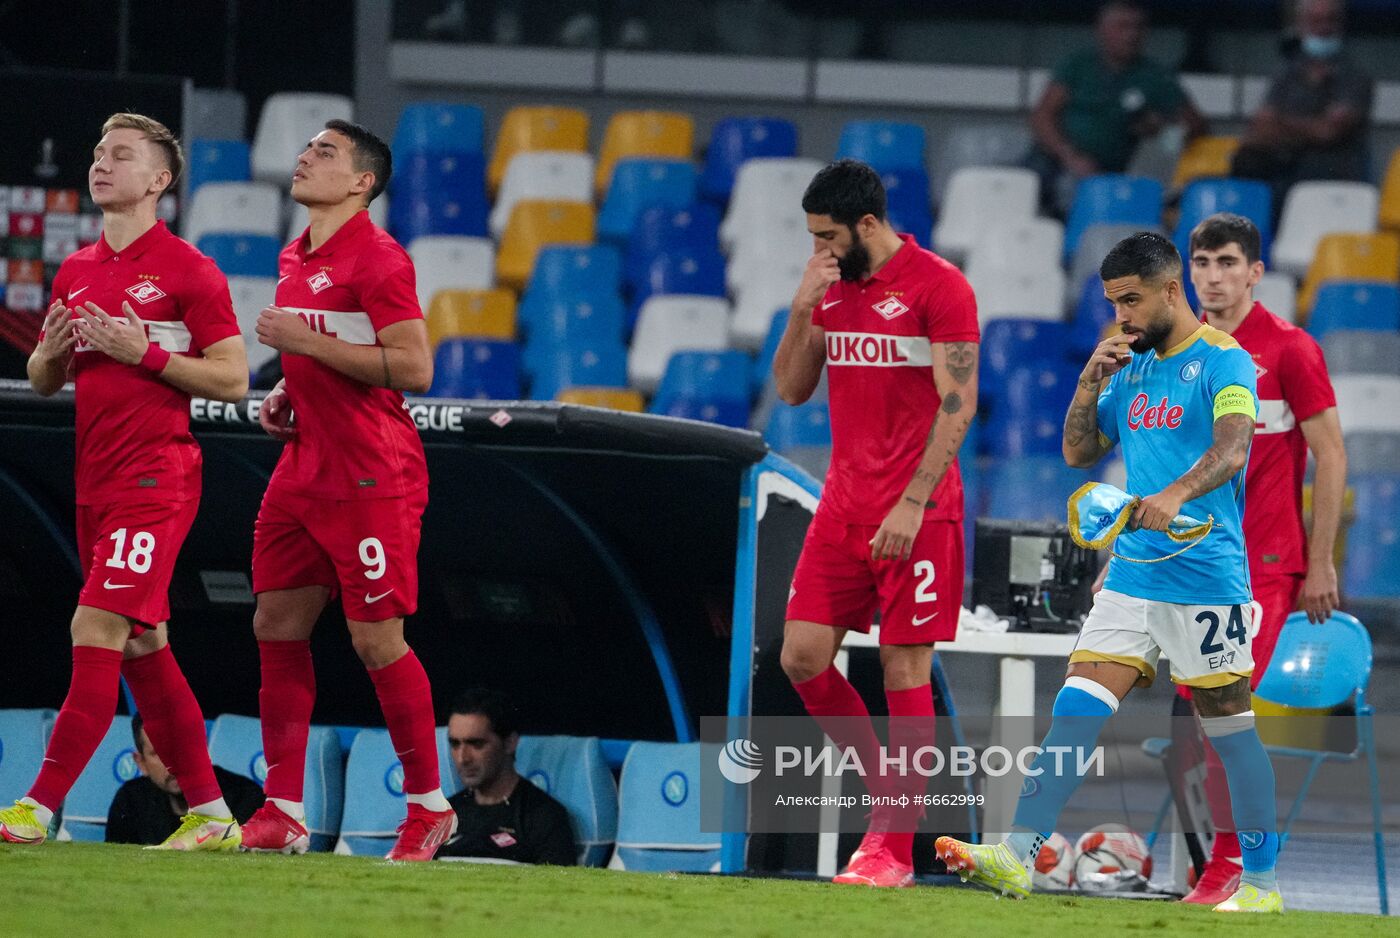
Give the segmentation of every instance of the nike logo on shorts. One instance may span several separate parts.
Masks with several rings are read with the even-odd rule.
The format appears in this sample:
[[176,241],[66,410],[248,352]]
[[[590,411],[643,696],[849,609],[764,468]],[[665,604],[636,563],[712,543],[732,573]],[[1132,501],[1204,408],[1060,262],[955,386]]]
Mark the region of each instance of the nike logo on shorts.
[[71,301],[82,293],[88,289],[88,285],[83,287],[69,293],[68,296],[68,300]]
[[912,621],[913,626],[917,627],[927,623],[937,616],[937,612],[924,617],[914,617]]
[[366,604],[372,604],[390,595],[395,590],[391,589],[378,595],[371,595],[367,593],[364,600]]
[[842,302],[841,298],[833,301],[827,302],[822,303],[822,309],[825,310],[829,308]]
[[114,584],[109,579],[103,582],[104,589],[110,590],[114,590],[130,588],[134,588],[135,584]]

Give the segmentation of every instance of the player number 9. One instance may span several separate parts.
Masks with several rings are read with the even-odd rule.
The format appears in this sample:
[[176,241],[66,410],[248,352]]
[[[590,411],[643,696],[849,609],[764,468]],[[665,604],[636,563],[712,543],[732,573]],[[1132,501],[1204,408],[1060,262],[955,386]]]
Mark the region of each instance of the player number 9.
[[358,547],[358,551],[360,562],[366,566],[365,577],[370,580],[378,580],[386,573],[387,563],[382,543],[378,538],[370,537],[361,541]]

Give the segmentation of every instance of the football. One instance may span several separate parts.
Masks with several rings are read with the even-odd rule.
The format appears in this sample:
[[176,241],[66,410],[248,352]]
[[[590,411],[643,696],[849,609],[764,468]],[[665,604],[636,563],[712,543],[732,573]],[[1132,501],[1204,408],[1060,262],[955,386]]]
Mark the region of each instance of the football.
[[1043,890],[1063,890],[1071,888],[1073,881],[1074,860],[1076,855],[1073,847],[1063,834],[1055,832],[1043,843],[1035,860],[1032,876],[1035,888]]
[[1152,870],[1151,856],[1145,840],[1124,825],[1111,823],[1099,826],[1085,833],[1076,844],[1073,868],[1073,881],[1081,890],[1104,892],[1139,891],[1145,889]]

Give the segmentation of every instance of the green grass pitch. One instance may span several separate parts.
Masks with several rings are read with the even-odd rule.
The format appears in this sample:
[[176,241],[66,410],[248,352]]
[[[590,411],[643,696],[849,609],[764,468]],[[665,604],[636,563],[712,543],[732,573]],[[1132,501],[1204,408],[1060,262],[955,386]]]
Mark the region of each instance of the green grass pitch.
[[293,857],[260,855],[152,853],[135,848],[92,844],[52,844],[37,848],[0,847],[0,879],[9,898],[0,914],[0,935],[73,938],[88,936],[289,936],[407,938],[420,935],[601,936],[819,936],[823,938],[962,935],[1100,938],[1127,935],[1221,934],[1275,938],[1396,934],[1394,923],[1372,916],[1295,912],[1280,916],[1225,916],[1181,904],[1045,896],[1015,903],[974,889],[929,887],[880,892],[811,882],[447,863],[404,865],[324,854]]

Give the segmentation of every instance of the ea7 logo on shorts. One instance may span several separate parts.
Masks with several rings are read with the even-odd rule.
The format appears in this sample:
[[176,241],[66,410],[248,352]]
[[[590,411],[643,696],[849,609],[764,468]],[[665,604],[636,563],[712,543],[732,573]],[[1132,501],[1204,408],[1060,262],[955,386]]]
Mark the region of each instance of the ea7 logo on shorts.
[[878,303],[872,305],[872,308],[887,320],[892,320],[903,313],[908,311],[909,307],[904,304],[896,297],[889,297]]
[[151,281],[142,281],[132,286],[127,288],[125,292],[140,304],[148,304],[167,295]]
[[319,293],[333,285],[330,276],[324,271],[319,271],[307,279],[307,283],[314,293]]

